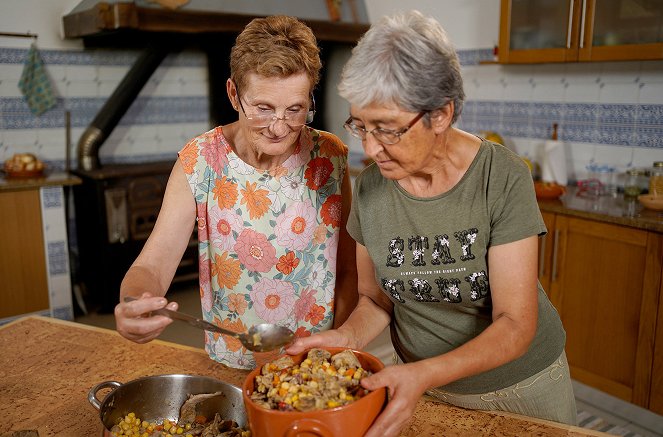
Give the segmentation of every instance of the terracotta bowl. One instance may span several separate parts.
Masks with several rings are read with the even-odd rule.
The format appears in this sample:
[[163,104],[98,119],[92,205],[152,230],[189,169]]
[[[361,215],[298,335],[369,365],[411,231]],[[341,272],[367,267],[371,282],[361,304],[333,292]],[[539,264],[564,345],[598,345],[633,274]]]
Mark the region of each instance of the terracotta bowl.
[[[308,412],[268,410],[261,407],[252,401],[250,397],[254,390],[255,377],[260,373],[261,368],[256,368],[247,376],[242,388],[244,402],[252,435],[259,437],[284,437],[305,436],[332,437],[336,436],[351,437],[362,437],[385,406],[386,394],[386,388],[378,389],[347,405],[335,408]],[[374,373],[384,368],[383,363],[373,355],[362,351],[352,350],[360,362],[363,368]],[[298,364],[306,358],[307,352],[293,356],[294,363]],[[323,348],[333,355],[347,348]]]
[[663,211],[663,196],[656,196],[649,194],[638,195],[638,199],[643,206],[649,209],[657,211]]

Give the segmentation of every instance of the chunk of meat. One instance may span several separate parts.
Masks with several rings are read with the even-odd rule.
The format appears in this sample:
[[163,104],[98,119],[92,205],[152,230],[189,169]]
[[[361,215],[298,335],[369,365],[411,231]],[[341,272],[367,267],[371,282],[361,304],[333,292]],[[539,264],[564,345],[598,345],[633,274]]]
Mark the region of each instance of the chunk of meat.
[[331,353],[327,351],[322,349],[318,349],[314,348],[309,351],[306,358],[310,359],[313,364],[318,364],[323,362],[331,357]]
[[348,368],[357,368],[361,367],[360,362],[351,350],[345,350],[332,356],[331,359],[332,364],[338,369],[343,367]]
[[202,394],[190,395],[181,407],[180,412],[179,421],[183,423],[194,423],[196,418],[199,413],[200,408],[197,407],[203,402],[207,401],[218,396],[225,396],[223,392],[217,392],[215,393],[206,393]]

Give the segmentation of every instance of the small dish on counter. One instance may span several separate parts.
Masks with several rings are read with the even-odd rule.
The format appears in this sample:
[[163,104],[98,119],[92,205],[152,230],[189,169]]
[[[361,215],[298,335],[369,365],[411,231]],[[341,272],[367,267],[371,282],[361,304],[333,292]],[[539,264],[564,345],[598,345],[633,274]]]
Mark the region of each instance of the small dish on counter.
[[638,196],[639,201],[645,208],[657,211],[663,211],[663,196],[655,196],[651,194],[643,194]]

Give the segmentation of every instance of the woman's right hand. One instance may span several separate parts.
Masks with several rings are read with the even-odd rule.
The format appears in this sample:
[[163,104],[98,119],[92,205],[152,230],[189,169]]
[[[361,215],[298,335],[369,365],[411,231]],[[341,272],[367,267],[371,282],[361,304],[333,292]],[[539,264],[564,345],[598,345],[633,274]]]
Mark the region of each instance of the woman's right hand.
[[147,316],[150,312],[164,307],[173,310],[177,310],[178,306],[177,302],[168,302],[165,297],[155,296],[149,293],[143,293],[140,298],[134,301],[128,302],[121,301],[115,308],[114,312],[116,321],[116,329],[122,336],[137,343],[147,343],[160,335],[161,333],[173,320],[167,317],[158,315],[152,316]]

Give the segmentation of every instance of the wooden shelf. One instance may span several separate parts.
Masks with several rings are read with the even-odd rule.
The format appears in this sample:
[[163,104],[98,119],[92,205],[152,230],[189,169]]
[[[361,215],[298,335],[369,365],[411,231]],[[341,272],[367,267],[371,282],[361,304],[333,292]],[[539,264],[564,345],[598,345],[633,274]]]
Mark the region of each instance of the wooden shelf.
[[[127,36],[137,44],[143,39],[162,34],[186,34],[192,36],[207,36],[216,34],[239,33],[256,15],[202,11],[169,10],[165,9],[141,7],[133,3],[113,3],[99,2],[89,9],[68,14],[63,17],[64,38],[84,38],[86,44],[101,45],[111,45],[112,41],[118,42],[118,37]],[[317,38],[321,41],[355,43],[368,28],[369,24],[324,21],[320,20],[301,20],[310,26]]]

